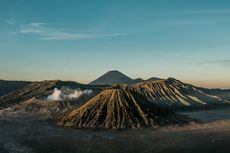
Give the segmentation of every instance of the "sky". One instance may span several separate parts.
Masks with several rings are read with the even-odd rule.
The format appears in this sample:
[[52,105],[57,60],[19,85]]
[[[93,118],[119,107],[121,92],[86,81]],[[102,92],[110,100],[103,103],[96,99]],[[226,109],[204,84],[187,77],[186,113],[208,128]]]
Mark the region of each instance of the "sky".
[[173,77],[182,81],[196,85],[211,88],[230,88],[230,0],[224,0],[118,0],[19,0],[0,0],[0,79],[15,80],[48,80],[55,79],[76,81],[82,83],[87,83],[95,79],[109,70],[118,70],[133,78],[139,78],[147,79],[151,77],[159,77],[164,78]]

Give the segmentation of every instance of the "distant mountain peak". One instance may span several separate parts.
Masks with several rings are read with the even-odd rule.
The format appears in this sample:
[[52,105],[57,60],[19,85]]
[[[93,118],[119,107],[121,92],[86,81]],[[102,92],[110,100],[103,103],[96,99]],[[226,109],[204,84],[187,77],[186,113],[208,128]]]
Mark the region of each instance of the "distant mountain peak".
[[107,72],[103,75],[119,75],[129,77],[127,76],[121,72],[117,70],[112,70]]
[[156,77],[152,77],[146,80],[147,81],[154,81],[163,80],[163,79]]
[[124,83],[133,83],[133,80],[129,77],[119,71],[115,70],[111,70],[113,71],[109,71],[101,76],[97,79],[89,83],[91,85],[110,85]]
[[145,80],[141,78],[136,78],[138,79],[134,79],[134,83],[144,82]]
[[145,80],[141,78],[133,79],[127,76],[121,72],[117,70],[112,70],[110,71],[109,71],[104,74],[95,80],[89,83],[91,85],[106,85],[123,84],[133,84],[143,82],[149,81],[153,81],[162,80],[162,79],[156,77],[152,77],[147,80]]
[[120,71],[116,70],[111,70],[106,73],[122,73]]
[[172,77],[169,77],[166,81],[170,82],[174,83],[172,82],[183,83],[181,81],[176,79]]

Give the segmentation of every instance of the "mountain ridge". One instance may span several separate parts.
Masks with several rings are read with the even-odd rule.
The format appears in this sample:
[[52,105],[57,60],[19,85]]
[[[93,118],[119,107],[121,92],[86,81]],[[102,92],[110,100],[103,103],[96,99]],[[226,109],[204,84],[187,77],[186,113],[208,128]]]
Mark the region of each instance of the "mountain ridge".
[[129,85],[124,85],[124,88],[135,91],[141,94],[147,98],[149,100],[161,106],[166,108],[170,108],[174,110],[183,110],[190,109],[188,110],[197,109],[205,109],[225,105],[229,105],[230,101],[226,99],[221,98],[214,94],[210,94],[203,92],[200,88],[193,85],[187,84],[173,78],[167,78],[169,79],[155,81],[143,82],[135,84]]
[[[167,79],[152,78],[147,81],[140,78],[138,79],[137,83],[129,83],[131,84],[124,83],[118,84],[124,89],[132,90],[144,96],[149,100],[163,107],[173,109],[171,110],[199,109],[216,108],[216,107],[228,105],[230,102],[230,90],[212,89],[208,89],[194,86],[194,85],[184,83],[174,78],[171,77]],[[102,91],[113,86],[109,85],[97,85],[83,84],[72,81],[50,80],[40,81],[34,82],[22,88],[0,97],[0,107],[8,107],[17,103],[25,101],[30,99],[34,97],[40,99],[47,99],[47,96],[53,92],[55,88],[60,89],[64,87],[67,87],[71,89],[91,89],[94,94],[81,99],[81,103],[84,104],[88,100]],[[117,71],[113,71],[116,73],[123,76],[123,74]],[[128,77],[129,81],[131,79]]]
[[0,96],[2,96],[8,94],[9,94],[9,93],[24,87],[30,84],[31,83],[33,82],[28,81],[24,81],[8,80],[0,80]]
[[141,78],[139,78],[133,79],[129,77],[121,72],[117,70],[111,70],[113,71],[109,71],[99,77],[93,81],[88,84],[93,85],[106,85],[123,84],[132,84],[142,82],[148,81],[152,81],[161,80],[161,79],[156,77],[152,77],[146,80],[145,80]]
[[60,89],[64,87],[66,88],[75,89],[89,89],[93,90],[94,94],[93,95],[99,92],[104,88],[107,86],[97,86],[87,85],[72,81],[51,80],[46,80],[44,81],[40,81],[34,82],[22,88],[12,92],[6,95],[0,97],[0,108],[3,107],[8,107],[14,104],[28,100],[34,97],[42,99],[47,98],[47,96],[51,94],[54,90],[56,88]]
[[115,88],[107,89],[103,91],[99,94],[87,102],[82,106],[71,111],[65,114],[60,116],[58,120],[59,125],[70,127],[79,128],[109,128],[116,129],[139,128],[154,128],[154,127],[189,123],[186,117],[176,114],[167,109],[164,109],[153,103],[149,101],[144,97],[136,92],[123,89],[118,86]]

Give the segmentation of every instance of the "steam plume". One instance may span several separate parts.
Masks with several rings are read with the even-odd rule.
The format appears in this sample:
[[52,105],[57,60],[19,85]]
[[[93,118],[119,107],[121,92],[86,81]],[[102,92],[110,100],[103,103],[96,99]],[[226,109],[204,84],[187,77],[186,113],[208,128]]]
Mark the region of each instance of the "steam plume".
[[56,88],[55,88],[52,94],[47,97],[47,100],[50,101],[60,101],[69,100],[78,99],[82,96],[84,95],[88,95],[92,94],[92,90],[84,90],[76,89],[78,90],[67,89],[63,89],[63,91]]

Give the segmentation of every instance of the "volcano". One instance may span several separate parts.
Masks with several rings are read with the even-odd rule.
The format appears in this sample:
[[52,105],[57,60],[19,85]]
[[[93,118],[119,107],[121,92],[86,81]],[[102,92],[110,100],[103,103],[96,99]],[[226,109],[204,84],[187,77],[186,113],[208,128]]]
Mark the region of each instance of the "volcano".
[[[45,80],[47,81],[42,81],[30,83],[30,84],[22,88],[8,94],[0,97],[0,108],[5,108],[21,102],[26,101],[34,97],[38,98],[43,100],[47,98],[48,95],[52,94],[55,88],[62,89],[60,88],[77,89],[82,89],[80,90],[90,89],[93,91],[93,95],[95,95],[101,91],[104,87],[105,86],[93,86],[89,85],[81,84],[77,82],[71,81],[70,81],[50,80]],[[88,99],[86,98],[88,100],[93,97],[89,96]]]
[[61,116],[58,120],[58,124],[64,126],[78,128],[109,128],[113,129],[142,128],[154,128],[154,127],[171,125],[188,123],[187,118],[183,116],[178,115],[167,109],[164,109],[153,103],[149,101],[144,97],[136,92],[123,89],[118,87],[114,88],[105,90],[90,100],[84,105],[69,112]]
[[101,76],[97,79],[89,83],[91,85],[109,85],[118,84],[125,83],[129,84],[134,82],[134,80],[133,80],[129,77],[122,73],[116,70],[112,70],[114,71],[110,71]]
[[155,77],[150,78],[146,80],[145,80],[141,78],[133,79],[124,74],[119,71],[115,70],[111,71],[109,71],[101,76],[95,80],[89,83],[91,85],[106,85],[123,84],[133,84],[143,82],[162,80],[162,79]]
[[[212,93],[204,92],[201,88],[188,84],[182,82],[173,78],[167,78],[169,79],[155,81],[143,82],[131,85],[124,85],[123,89],[124,88],[129,89],[127,90],[132,90],[143,95],[145,97],[150,101],[162,107],[171,109],[176,110],[189,110],[204,109],[208,109],[225,106],[230,104],[230,101],[217,96]],[[224,92],[219,92],[222,93]]]

